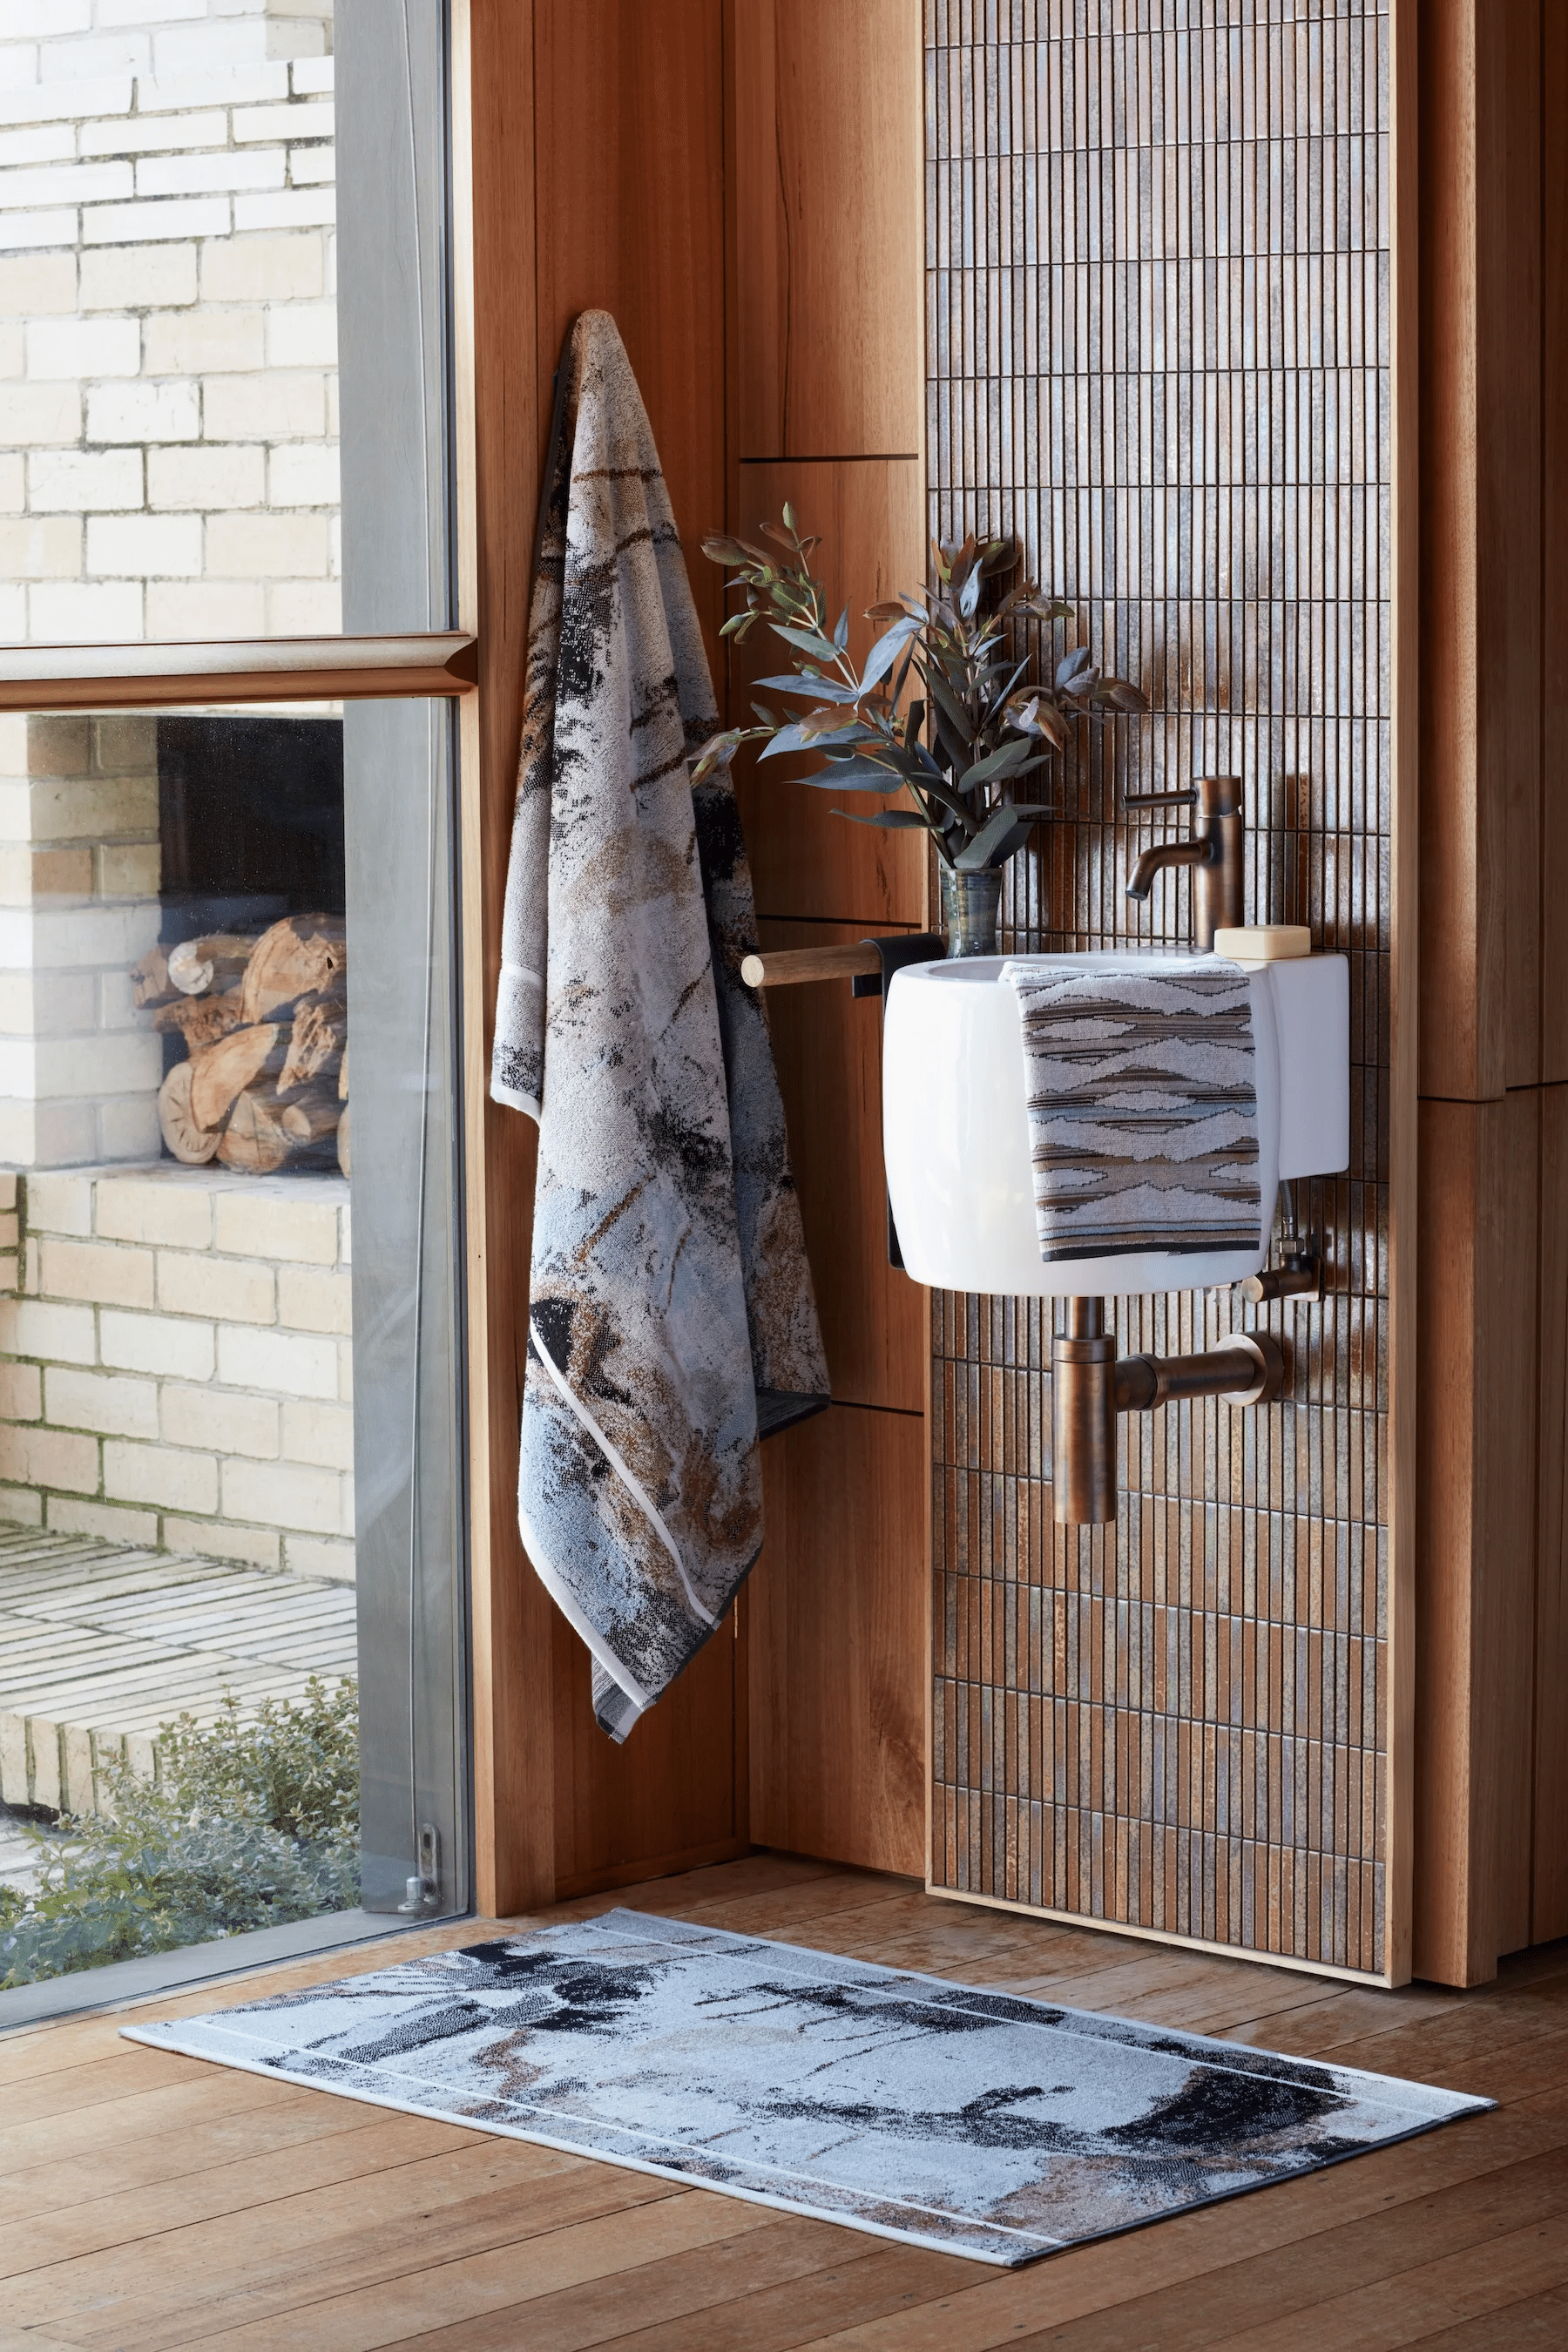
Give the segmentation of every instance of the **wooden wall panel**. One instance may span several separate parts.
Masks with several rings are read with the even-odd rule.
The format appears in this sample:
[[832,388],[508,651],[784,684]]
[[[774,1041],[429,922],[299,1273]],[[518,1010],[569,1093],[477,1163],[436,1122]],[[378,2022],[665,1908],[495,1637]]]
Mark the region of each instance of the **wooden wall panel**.
[[603,307],[616,317],[647,409],[690,570],[716,681],[722,684],[721,576],[694,551],[703,531],[721,527],[726,509],[723,0],[533,0],[537,29],[533,125],[536,146],[539,410],[548,423],[551,382],[566,329],[580,310]]
[[[879,1010],[836,983],[778,992],[771,1007],[835,1395],[906,1411],[835,1409],[764,1449],[768,1534],[747,1609],[753,1836],[834,1858],[916,1873],[924,1870],[925,1296],[886,1266],[879,1130]],[[864,607],[926,577],[921,443],[921,11],[908,0],[734,0],[733,57],[734,527],[751,536],[791,499],[803,526],[824,537],[817,561],[836,614],[847,605],[857,653],[872,640]],[[737,783],[761,915],[771,940],[924,928],[927,855],[919,837],[887,835],[832,815],[832,795],[742,761]],[[789,666],[779,641],[758,633],[731,657],[731,720],[747,718],[750,680]]]
[[1479,7],[1476,0],[1430,0],[1421,14],[1421,292],[1423,353],[1422,1093],[1476,1101],[1540,1077],[1542,782],[1542,17],[1539,5]]
[[[744,1689],[732,1626],[620,1751],[591,1725],[585,1658],[525,1562],[516,1523],[517,1434],[524,1357],[535,1129],[524,1117],[485,1101],[502,899],[515,794],[522,662],[536,505],[550,419],[552,378],[569,321],[582,308],[605,307],[616,316],[647,402],[679,523],[689,540],[726,515],[723,0],[668,0],[655,12],[633,0],[466,0],[457,12],[458,178],[471,174],[472,207],[458,200],[465,382],[473,383],[470,457],[463,486],[466,621],[481,637],[482,682],[465,742],[466,896],[481,915],[467,977],[471,1008],[467,1077],[475,1124],[469,1257],[473,1332],[475,1757],[479,1903],[492,1912],[745,1849]],[[692,577],[721,692],[720,575],[699,561]]]
[[1538,1943],[1568,1935],[1568,1087],[1554,1085],[1541,1092],[1541,1223],[1538,1404],[1538,1516],[1534,1639],[1535,1690],[1532,1889],[1530,1942]]
[[[923,920],[926,854],[922,836],[882,832],[834,815],[832,796],[818,788],[786,781],[808,763],[785,759],[760,763],[748,752],[737,765],[737,786],[761,914],[919,928]],[[752,539],[764,520],[778,524],[786,500],[792,504],[801,529],[821,534],[825,543],[815,557],[834,615],[848,608],[851,652],[862,659],[877,630],[864,617],[866,607],[925,580],[922,469],[915,460],[874,458],[852,464],[746,464],[740,467],[738,530]],[[731,723],[749,720],[753,680],[789,668],[788,648],[761,625],[731,655]],[[874,796],[842,795],[842,804],[866,814],[884,804]]]
[[744,1674],[738,1655],[740,1614],[733,1610],[703,1650],[620,1748],[609,1743],[592,1717],[587,1650],[559,1613],[553,1612],[555,1890],[561,1899],[669,1872],[703,1866],[746,1851]]
[[913,0],[739,0],[734,16],[738,277],[738,402],[741,458],[917,454],[922,445],[919,362],[911,363],[910,339],[921,334],[922,247],[918,195],[921,178],[919,11]]
[[1537,1467],[1536,1246],[1542,1094],[1523,1088],[1489,1104],[1423,1102],[1421,1117],[1421,1389],[1418,1406],[1418,1475],[1422,1512],[1416,1588],[1416,1788],[1414,1971],[1456,1985],[1489,1979],[1500,1956],[1530,1941]]
[[1562,114],[1568,93],[1568,30],[1561,8],[1534,0],[1499,9],[1470,0],[1433,0],[1420,11],[1422,386],[1421,1003],[1422,1184],[1417,1511],[1416,1969],[1467,1983],[1491,1975],[1499,1956],[1568,1920],[1560,1850],[1564,1699],[1555,1383],[1568,1325],[1557,1272],[1554,1114],[1541,1082],[1568,1076],[1568,1003],[1559,981],[1568,877],[1564,528],[1568,475],[1552,423],[1568,391],[1564,280],[1568,194]]
[[1388,1003],[1387,1420],[1387,1797],[1384,1961],[1392,1982],[1404,1984],[1411,1975],[1415,1731],[1415,1573],[1417,1520],[1419,1045],[1420,829],[1420,415],[1418,12],[1415,0],[1396,0],[1390,17],[1389,215],[1394,267],[1390,310],[1392,558],[1392,835],[1389,862],[1393,948]]
[[916,1874],[925,1872],[925,1526],[928,1454],[923,1416],[837,1407],[774,1441],[763,1451],[768,1540],[747,1596],[751,1654],[756,1662],[751,1715],[751,1807],[753,1835],[763,1843],[859,1866]]
[[[547,417],[551,378],[571,319],[588,307],[615,315],[650,417],[677,521],[689,550],[726,514],[722,0],[663,0],[656,11],[631,0],[534,0],[539,404]],[[718,1638],[618,1752],[594,1726],[587,1707],[588,1673],[581,1644],[558,1622],[554,1633],[556,1866],[558,1891],[576,1893],[745,1849],[745,1786],[734,1770],[741,1678],[734,1639]],[[721,575],[697,556],[689,569],[719,691],[722,691]]]
[[1568,9],[1552,4],[1543,7],[1542,121],[1549,132],[1542,139],[1542,410],[1548,427],[1543,436],[1542,719],[1542,1079],[1549,1083],[1568,1081],[1568,989],[1562,982],[1568,957],[1568,436],[1562,427],[1568,412]]
[[[886,1190],[881,1148],[881,1002],[853,997],[847,980],[770,990],[768,1010],[834,1397],[837,1402],[922,1412],[926,1388],[926,1309],[923,1291],[904,1273],[889,1265],[886,1246]],[[861,926],[771,921],[760,925],[763,945],[774,948],[849,941],[865,935]]]
[[1477,677],[1479,708],[1478,792],[1503,806],[1503,872],[1489,890],[1503,923],[1503,1084],[1512,1088],[1540,1080],[1541,957],[1542,562],[1542,19],[1560,0],[1516,0],[1500,9],[1489,0],[1476,12],[1476,116],[1479,161],[1476,266],[1478,632]]
[[533,187],[531,143],[517,131],[532,119],[533,0],[467,0],[454,11],[454,105],[459,413],[458,423],[460,621],[479,636],[479,690],[461,705],[465,1029],[471,1472],[470,1545],[476,1903],[488,1915],[512,1913],[554,1894],[552,1704],[538,1666],[551,1650],[552,1606],[524,1559],[516,1519],[517,1465],[536,1139],[533,1123],[488,1100],[489,1049],[500,951],[500,915],[516,783],[522,669],[541,438],[532,277]]

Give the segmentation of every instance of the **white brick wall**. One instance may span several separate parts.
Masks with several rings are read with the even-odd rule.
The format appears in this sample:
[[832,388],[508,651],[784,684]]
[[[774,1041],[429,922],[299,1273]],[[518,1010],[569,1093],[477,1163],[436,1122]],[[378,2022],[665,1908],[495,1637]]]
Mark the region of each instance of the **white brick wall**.
[[325,1178],[277,1182],[165,1165],[0,1177],[0,1246],[18,1250],[0,1314],[0,1517],[322,1576],[353,1576],[353,1414],[349,1400],[349,1221],[347,1182]]
[[[330,633],[339,627],[331,0],[0,0],[0,638],[45,642]],[[37,1166],[144,1159],[158,1150],[153,1100],[162,1066],[145,1024],[133,1034],[122,967],[155,940],[160,875],[150,723],[136,761],[140,803],[91,790],[101,751],[93,730],[63,801],[42,785],[88,721],[0,721],[0,1163]]]
[[[46,642],[327,632],[339,627],[331,0],[0,0],[0,640]],[[126,969],[158,936],[160,873],[154,724],[150,719],[0,718],[0,1161],[37,1172],[0,1178],[0,1517],[324,1575],[353,1573],[346,1184],[326,1179],[270,1184],[156,1163],[161,1042],[132,1010]]]
[[180,635],[279,634],[342,625],[331,517],[336,508],[331,0],[0,0],[0,449],[27,462],[0,471],[0,635],[38,642]]
[[[154,1101],[162,1073],[162,1041],[132,1008],[126,968],[158,939],[160,866],[154,720],[150,717],[0,716],[0,1161],[32,1167],[151,1157],[161,1150]],[[100,530],[124,520],[104,515],[89,527]]]

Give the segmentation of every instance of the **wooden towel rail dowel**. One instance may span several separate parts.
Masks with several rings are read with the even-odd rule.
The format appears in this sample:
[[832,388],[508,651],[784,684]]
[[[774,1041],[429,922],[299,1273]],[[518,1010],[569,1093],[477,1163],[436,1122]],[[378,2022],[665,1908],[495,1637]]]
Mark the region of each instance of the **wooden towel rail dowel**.
[[742,981],[752,989],[864,975],[879,975],[883,965],[876,947],[865,941],[793,950],[772,950],[744,957],[741,969]]

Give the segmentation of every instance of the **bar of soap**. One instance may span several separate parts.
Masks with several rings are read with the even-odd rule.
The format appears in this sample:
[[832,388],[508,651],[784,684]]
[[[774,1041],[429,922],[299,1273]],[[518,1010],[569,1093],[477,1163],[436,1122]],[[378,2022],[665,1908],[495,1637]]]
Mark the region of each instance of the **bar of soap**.
[[1262,962],[1309,956],[1311,947],[1310,928],[1300,925],[1262,925],[1215,929],[1213,952],[1237,961],[1250,962]]

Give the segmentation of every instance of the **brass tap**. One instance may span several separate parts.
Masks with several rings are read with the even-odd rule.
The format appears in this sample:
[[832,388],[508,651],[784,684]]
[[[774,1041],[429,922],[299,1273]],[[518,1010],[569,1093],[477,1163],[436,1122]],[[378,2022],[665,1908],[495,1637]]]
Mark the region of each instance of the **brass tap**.
[[1155,875],[1163,867],[1188,866],[1193,869],[1194,941],[1200,950],[1212,950],[1216,929],[1240,927],[1244,921],[1244,830],[1242,779],[1233,776],[1202,778],[1191,788],[1130,797],[1123,802],[1125,809],[1181,805],[1196,807],[1200,817],[1199,828],[1187,839],[1158,844],[1142,854],[1127,887],[1127,897],[1142,901],[1150,897]]

